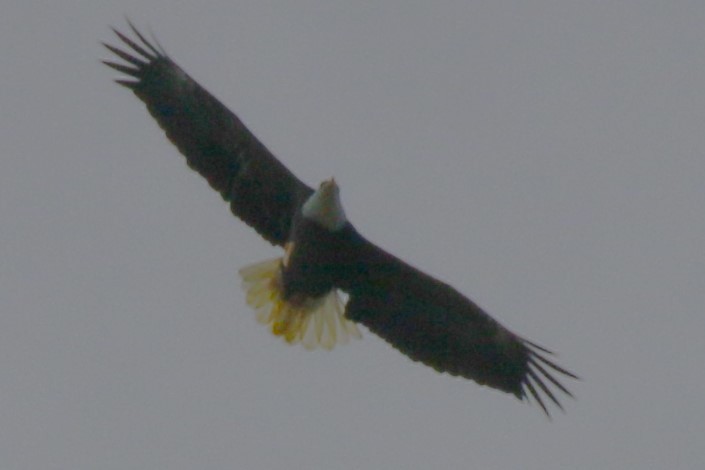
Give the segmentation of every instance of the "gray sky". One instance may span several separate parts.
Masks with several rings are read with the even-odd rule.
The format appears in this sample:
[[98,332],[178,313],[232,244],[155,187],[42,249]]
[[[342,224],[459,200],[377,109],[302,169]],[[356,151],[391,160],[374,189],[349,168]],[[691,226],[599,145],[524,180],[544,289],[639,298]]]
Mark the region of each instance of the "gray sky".
[[[705,236],[705,2],[444,1],[208,1],[41,2],[34,0],[4,4],[0,22],[0,459],[1,469],[366,469],[370,468],[587,469],[694,469],[702,466],[704,426]],[[287,346],[256,322],[239,286],[238,267],[279,254],[236,218],[201,178],[189,170],[135,97],[110,81],[118,75],[101,65],[101,40],[115,42],[108,25],[125,29],[124,14],[155,35],[179,64],[242,117],[252,130],[299,176],[312,185],[333,174],[340,183],[347,214],[369,239],[467,293],[508,327],[559,352],[559,362],[585,378],[570,385],[577,397],[552,421],[511,397],[415,364],[373,335],[328,353]]]

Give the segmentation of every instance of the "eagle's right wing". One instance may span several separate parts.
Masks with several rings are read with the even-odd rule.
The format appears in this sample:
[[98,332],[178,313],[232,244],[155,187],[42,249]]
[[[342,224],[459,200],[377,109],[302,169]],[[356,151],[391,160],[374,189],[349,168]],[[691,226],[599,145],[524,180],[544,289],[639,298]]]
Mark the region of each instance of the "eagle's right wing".
[[221,196],[230,203],[232,212],[253,228],[264,238],[275,245],[283,245],[288,237],[292,219],[299,207],[313,191],[272,155],[269,151],[245,126],[240,119],[190,77],[161,50],[150,42],[130,23],[131,28],[138,40],[133,40],[116,30],[116,34],[131,50],[126,52],[108,44],[103,45],[127,63],[123,64],[104,60],[105,64],[132,78],[115,80],[130,89],[141,99],[171,141],[186,158],[189,166],[200,173]]

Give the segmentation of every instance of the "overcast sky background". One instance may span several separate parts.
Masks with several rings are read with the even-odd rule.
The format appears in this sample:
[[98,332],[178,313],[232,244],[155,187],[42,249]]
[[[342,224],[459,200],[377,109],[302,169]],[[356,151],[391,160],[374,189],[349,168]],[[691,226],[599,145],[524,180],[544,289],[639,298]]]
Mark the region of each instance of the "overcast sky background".
[[[697,469],[704,461],[705,259],[705,3],[694,1],[336,1],[29,1],[4,3],[0,23],[0,463],[1,469],[371,469],[375,468],[580,469]],[[368,238],[469,295],[510,328],[559,352],[559,362],[585,379],[569,384],[577,397],[549,422],[534,405],[414,363],[372,334],[330,353],[287,346],[256,322],[240,288],[237,268],[279,254],[229,213],[226,204],[184,162],[133,95],[110,81],[120,76],[98,62],[109,56],[98,41],[117,43],[108,25],[126,30],[125,13],[142,29],[152,31],[180,66],[235,111],[280,159],[310,185],[334,174],[340,184],[347,215]]]

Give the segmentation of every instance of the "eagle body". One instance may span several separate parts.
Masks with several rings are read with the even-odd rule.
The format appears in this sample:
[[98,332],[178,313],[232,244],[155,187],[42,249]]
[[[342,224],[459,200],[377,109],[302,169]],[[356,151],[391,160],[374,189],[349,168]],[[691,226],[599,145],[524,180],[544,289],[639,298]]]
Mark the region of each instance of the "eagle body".
[[341,267],[346,265],[346,260],[354,258],[354,254],[349,252],[354,245],[346,242],[356,232],[345,216],[339,196],[339,190],[334,180],[323,181],[317,190],[304,202],[293,223],[286,248],[286,253],[281,274],[285,298],[294,295],[304,295],[310,297],[321,297],[334,289],[340,276]]
[[[129,51],[108,44],[104,46],[124,62],[103,61],[109,66],[128,76],[115,81],[134,92],[190,165],[230,204],[231,211],[269,242],[284,249],[281,257],[252,264],[239,270],[249,305],[255,310],[257,319],[290,344],[299,343],[308,349],[320,347],[327,349],[361,335],[357,327],[360,323],[412,359],[449,374],[460,376],[524,399],[533,398],[548,416],[547,400],[562,409],[558,394],[572,395],[557,377],[578,378],[552,360],[550,351],[510,331],[460,292],[392,255],[365,238],[346,217],[335,180],[325,180],[315,190],[294,176],[247,128],[239,118],[189,76],[155,43],[150,42],[130,23],[135,39],[113,30]],[[346,303],[340,293],[348,294]]]

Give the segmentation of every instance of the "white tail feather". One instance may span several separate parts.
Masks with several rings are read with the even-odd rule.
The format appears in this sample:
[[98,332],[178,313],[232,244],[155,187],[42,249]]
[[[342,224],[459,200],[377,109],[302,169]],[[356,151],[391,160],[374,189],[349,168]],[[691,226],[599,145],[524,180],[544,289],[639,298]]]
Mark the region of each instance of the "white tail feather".
[[282,259],[276,258],[247,266],[239,270],[247,296],[247,303],[256,310],[256,319],[261,323],[271,325],[272,334],[283,337],[289,344],[300,343],[308,350],[321,347],[330,351],[337,343],[344,344],[351,338],[360,338],[361,335],[355,323],[344,317],[344,306],[337,291],[333,290],[321,298],[308,298],[295,302],[286,301],[282,296],[279,276]]

